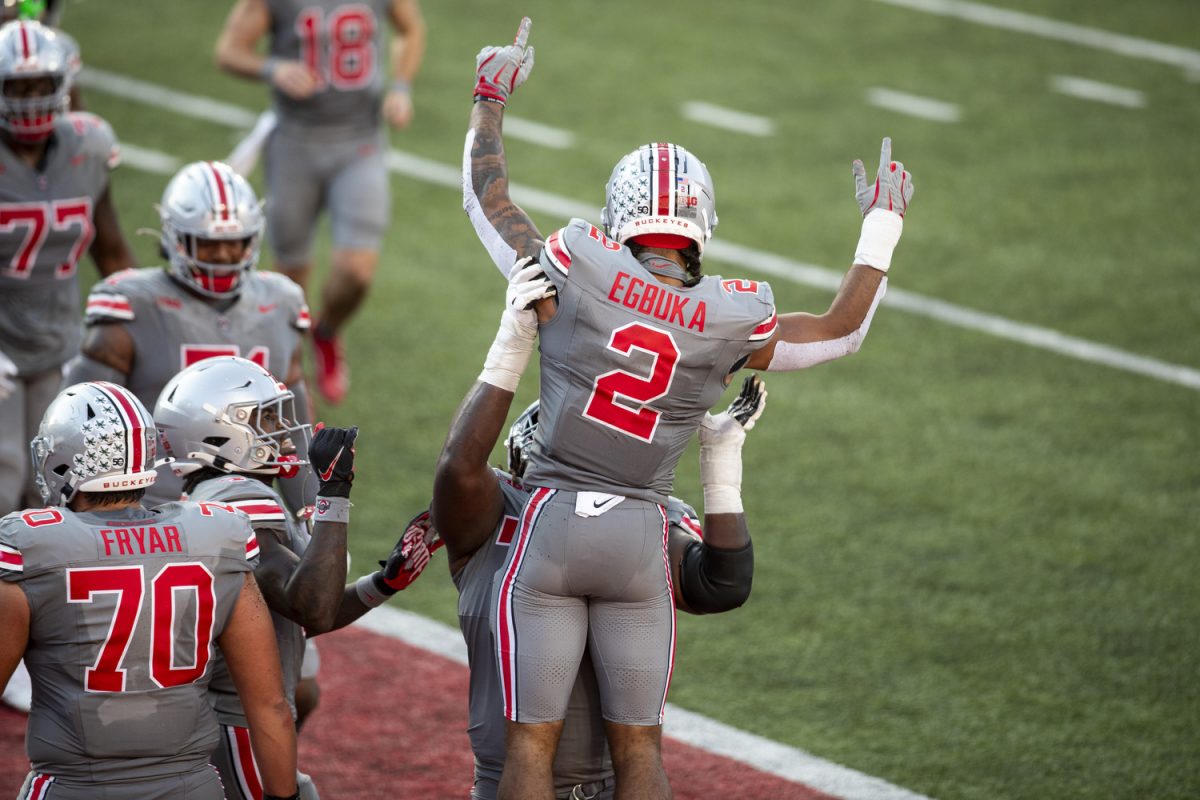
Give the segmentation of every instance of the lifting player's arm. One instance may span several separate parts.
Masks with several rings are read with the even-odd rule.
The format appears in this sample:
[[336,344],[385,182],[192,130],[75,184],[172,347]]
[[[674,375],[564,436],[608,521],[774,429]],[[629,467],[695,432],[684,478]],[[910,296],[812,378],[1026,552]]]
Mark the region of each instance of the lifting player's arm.
[[753,550],[741,502],[742,448],[747,432],[752,429],[765,408],[767,392],[761,379],[754,375],[746,377],[741,391],[726,411],[715,416],[707,415],[700,428],[700,473],[704,496],[704,540],[690,536],[673,526],[669,543],[676,607],[691,613],[718,613],[740,607],[750,595],[754,567]]
[[14,583],[0,581],[0,692],[5,687],[23,656],[28,640],[30,621],[30,608],[24,591]]
[[886,290],[886,276],[894,249],[900,238],[905,213],[914,191],[912,176],[900,162],[891,161],[891,138],[885,138],[882,143],[880,163],[874,183],[868,184],[863,162],[855,160],[853,167],[857,200],[864,219],[854,262],[828,311],[820,315],[797,313],[779,315],[776,333],[766,345],[751,355],[745,366],[753,369],[779,371],[794,370],[812,366],[856,352],[867,332],[876,309]]
[[256,584],[248,573],[230,618],[218,641],[243,707],[251,733],[251,744],[265,793],[285,797],[296,794],[296,730],[284,692],[280,660],[270,615]]
[[384,98],[383,115],[390,125],[399,129],[407,127],[412,117],[411,85],[422,63],[426,41],[426,28],[417,0],[390,0],[389,15],[395,35],[391,43],[391,60],[392,68],[391,85]]
[[265,56],[257,51],[258,44],[270,31],[271,16],[265,0],[237,0],[227,18],[215,46],[214,55],[216,65],[227,72],[244,78],[266,82],[294,99],[303,99],[312,95],[318,87],[318,76],[301,61]]
[[137,261],[121,230],[111,193],[111,180],[97,199],[93,214],[93,221],[95,235],[88,252],[103,278],[122,270],[136,268]]
[[536,262],[525,259],[514,265],[498,332],[485,360],[484,368],[456,414],[435,470],[432,510],[433,524],[446,544],[452,571],[484,543],[494,530],[502,514],[503,497],[495,475],[488,463],[488,458],[502,430],[517,386],[531,355],[537,331],[537,318],[530,305],[554,295],[555,290]]
[[326,632],[334,626],[343,597],[346,580],[346,547],[350,504],[348,499],[354,475],[354,442],[357,436],[357,427],[347,428],[323,428],[317,432],[309,448],[309,460],[319,482],[313,536],[303,555],[298,558],[268,531],[260,542],[261,556],[255,574],[268,604],[272,609],[302,626],[311,634]]
[[527,46],[530,24],[529,18],[523,18],[513,45],[484,47],[476,57],[477,80],[474,91],[474,102],[464,148],[463,165],[463,204],[478,236],[501,273],[507,276],[512,264],[518,259],[536,255],[542,246],[543,238],[530,218],[510,197],[502,134],[503,111],[508,98],[528,77],[534,62],[534,49]]

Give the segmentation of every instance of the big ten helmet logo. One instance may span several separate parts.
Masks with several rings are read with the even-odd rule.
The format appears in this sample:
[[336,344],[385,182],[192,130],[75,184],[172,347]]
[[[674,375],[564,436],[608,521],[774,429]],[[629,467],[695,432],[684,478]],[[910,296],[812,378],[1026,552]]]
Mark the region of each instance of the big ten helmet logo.
[[695,188],[691,181],[686,176],[676,176],[676,205],[677,211],[691,210],[692,215],[699,204],[699,198],[696,193]]

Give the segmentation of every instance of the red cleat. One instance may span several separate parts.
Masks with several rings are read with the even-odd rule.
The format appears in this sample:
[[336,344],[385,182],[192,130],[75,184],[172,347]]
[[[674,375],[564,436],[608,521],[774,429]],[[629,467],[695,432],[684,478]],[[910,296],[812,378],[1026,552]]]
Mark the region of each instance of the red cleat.
[[349,383],[349,372],[338,337],[326,338],[319,335],[314,327],[312,334],[316,371],[316,383],[318,391],[328,403],[336,405],[343,401],[348,391]]

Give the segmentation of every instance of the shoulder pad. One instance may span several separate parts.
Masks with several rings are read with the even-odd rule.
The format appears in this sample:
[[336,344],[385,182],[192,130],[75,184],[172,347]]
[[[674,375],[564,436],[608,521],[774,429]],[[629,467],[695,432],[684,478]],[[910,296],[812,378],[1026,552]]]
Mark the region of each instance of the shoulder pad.
[[731,298],[736,308],[740,309],[739,316],[743,315],[750,329],[746,336],[747,341],[757,342],[769,340],[776,332],[777,320],[772,289],[767,281],[731,278],[723,278],[719,276],[705,277],[706,280],[717,281],[723,294]]
[[110,171],[120,164],[120,150],[111,126],[102,118],[89,112],[69,112],[66,117],[75,133],[83,140],[82,150],[88,155],[101,160]]
[[137,305],[153,293],[152,283],[156,273],[161,272],[157,267],[144,269],[128,269],[114,274],[93,286],[87,300],[85,312],[85,322],[89,324],[117,321],[130,321],[135,320]]

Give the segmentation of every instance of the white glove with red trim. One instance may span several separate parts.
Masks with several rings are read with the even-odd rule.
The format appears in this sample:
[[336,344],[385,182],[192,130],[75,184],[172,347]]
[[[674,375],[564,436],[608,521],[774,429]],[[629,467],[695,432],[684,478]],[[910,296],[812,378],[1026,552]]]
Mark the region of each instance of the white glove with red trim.
[[523,17],[513,44],[508,46],[489,46],[481,49],[476,58],[477,80],[474,91],[474,100],[487,100],[504,106],[508,98],[528,77],[534,65],[534,48],[527,46],[531,21],[529,17]]

